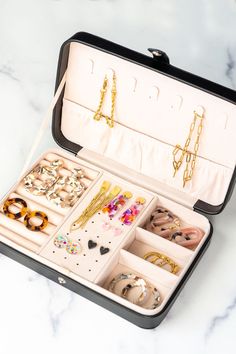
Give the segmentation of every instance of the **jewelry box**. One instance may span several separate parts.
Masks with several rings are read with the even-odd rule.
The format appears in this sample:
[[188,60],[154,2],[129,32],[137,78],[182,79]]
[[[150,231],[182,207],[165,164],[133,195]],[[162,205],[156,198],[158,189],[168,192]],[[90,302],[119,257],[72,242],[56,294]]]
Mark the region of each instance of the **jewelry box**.
[[[156,49],[149,49],[151,56],[147,56],[85,32],[79,32],[62,45],[59,58],[52,118],[52,134],[60,148],[47,151],[26,171],[1,201],[0,222],[0,252],[69,289],[143,328],[154,328],[163,320],[210,243],[213,229],[207,216],[222,212],[232,193],[236,176],[234,151],[236,147],[235,133],[236,129],[236,92],[172,66],[166,53]],[[193,246],[190,242],[195,239],[190,234],[199,237]],[[189,148],[195,138],[194,152]],[[196,127],[198,133],[194,139],[192,133]]]

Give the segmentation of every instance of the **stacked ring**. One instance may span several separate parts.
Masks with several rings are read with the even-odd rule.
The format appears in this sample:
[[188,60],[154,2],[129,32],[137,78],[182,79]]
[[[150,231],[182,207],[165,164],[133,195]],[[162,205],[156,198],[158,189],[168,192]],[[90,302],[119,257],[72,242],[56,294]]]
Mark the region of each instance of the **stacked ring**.
[[158,205],[152,213],[148,221],[145,226],[146,230],[147,230],[178,244],[179,245],[190,249],[194,249],[200,242],[203,236],[204,236],[204,232],[200,229],[196,227],[182,228],[180,224],[180,219],[176,216],[169,210],[159,206]]
[[[119,295],[127,300],[132,302],[137,305],[141,306],[148,309],[154,309],[160,305],[161,301],[161,297],[159,291],[145,280],[139,276],[135,274],[131,273],[120,273],[112,279],[108,287],[108,290],[118,295]],[[129,293],[131,289],[137,287],[141,287],[141,293],[133,301],[129,299]],[[130,280],[132,281],[128,283],[117,293],[116,286],[120,281]],[[153,296],[153,301],[149,305],[150,296]]]
[[145,228],[149,231],[159,235],[165,238],[168,238],[173,230],[178,229],[180,226],[180,222],[179,218],[170,211],[167,209],[163,207],[157,206],[155,210],[152,213],[148,222],[147,223]]

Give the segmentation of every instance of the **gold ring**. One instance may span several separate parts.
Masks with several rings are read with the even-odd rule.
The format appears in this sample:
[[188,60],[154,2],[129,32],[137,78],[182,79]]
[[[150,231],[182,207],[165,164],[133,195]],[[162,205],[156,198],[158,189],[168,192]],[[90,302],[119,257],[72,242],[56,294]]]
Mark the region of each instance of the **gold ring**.
[[[158,252],[149,252],[145,254],[143,258],[148,261],[162,268],[164,268],[167,264],[169,265],[171,269],[170,272],[173,274],[177,274],[180,269],[180,268],[172,259],[165,255]],[[158,264],[157,261],[160,261]]]

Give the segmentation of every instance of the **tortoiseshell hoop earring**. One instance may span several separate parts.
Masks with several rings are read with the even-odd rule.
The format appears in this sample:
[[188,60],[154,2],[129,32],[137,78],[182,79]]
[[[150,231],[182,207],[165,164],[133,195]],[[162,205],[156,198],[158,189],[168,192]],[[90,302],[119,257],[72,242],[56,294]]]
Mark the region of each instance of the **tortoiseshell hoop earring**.
[[[25,225],[29,230],[34,231],[36,232],[41,231],[47,227],[48,223],[48,218],[46,214],[44,212],[40,211],[31,211],[33,212],[29,212],[25,215],[24,222]],[[41,224],[36,226],[36,225],[31,224],[30,219],[36,217],[42,220],[42,222]]]
[[[3,211],[5,215],[11,219],[17,220],[18,219],[26,215],[28,211],[27,203],[22,199],[20,198],[12,198],[7,200],[6,200],[3,206]],[[17,206],[17,204],[21,206],[21,210],[18,212],[14,213],[9,210],[9,208],[13,205]]]

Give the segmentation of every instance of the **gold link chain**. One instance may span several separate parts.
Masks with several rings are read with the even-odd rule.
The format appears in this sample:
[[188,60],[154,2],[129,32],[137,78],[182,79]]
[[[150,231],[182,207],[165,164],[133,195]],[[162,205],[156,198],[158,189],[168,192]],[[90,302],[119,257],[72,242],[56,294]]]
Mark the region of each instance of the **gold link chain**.
[[[203,126],[203,120],[204,116],[199,115],[195,110],[194,113],[194,117],[193,121],[190,126],[189,134],[187,138],[183,149],[180,145],[176,145],[173,151],[173,157],[174,177],[182,164],[185,156],[186,156],[186,162],[185,169],[183,175],[183,187],[185,187],[186,183],[192,179],[196,163],[196,159],[199,147],[200,136],[202,132]],[[200,119],[199,126],[198,124],[197,130],[197,134],[195,142],[193,148],[193,152],[189,152],[189,147],[194,131],[195,131],[196,123],[198,119]],[[177,155],[181,150],[181,154],[179,158],[180,159],[177,159]]]
[[93,118],[98,121],[102,118],[102,109],[104,102],[105,96],[107,91],[108,81],[107,76],[105,76],[102,88],[100,91],[101,94],[100,99],[100,100],[97,111],[95,113]]
[[104,117],[108,126],[111,128],[115,127],[114,126],[114,119],[115,107],[117,91],[116,88],[116,77],[114,72],[113,76],[113,80],[111,92],[111,113],[110,117],[106,115],[103,115],[102,110],[104,103],[105,98],[107,91],[108,84],[108,80],[107,76],[105,76],[102,88],[100,91],[101,95],[100,96],[100,101],[98,107],[98,108],[95,113],[93,118],[98,121],[99,121]]

